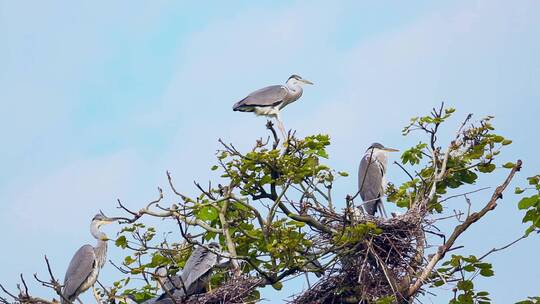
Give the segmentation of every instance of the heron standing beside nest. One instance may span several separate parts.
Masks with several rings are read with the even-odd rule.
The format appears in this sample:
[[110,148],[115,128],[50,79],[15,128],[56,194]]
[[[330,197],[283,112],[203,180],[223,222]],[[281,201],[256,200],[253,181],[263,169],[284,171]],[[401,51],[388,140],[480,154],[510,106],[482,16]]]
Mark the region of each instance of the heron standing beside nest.
[[379,143],[373,143],[367,150],[360,163],[358,177],[358,191],[364,203],[364,210],[370,215],[374,216],[377,210],[386,217],[386,213],[383,206],[381,198],[383,196],[386,186],[386,181],[385,177],[387,165],[387,153],[399,151],[399,150],[388,148]]

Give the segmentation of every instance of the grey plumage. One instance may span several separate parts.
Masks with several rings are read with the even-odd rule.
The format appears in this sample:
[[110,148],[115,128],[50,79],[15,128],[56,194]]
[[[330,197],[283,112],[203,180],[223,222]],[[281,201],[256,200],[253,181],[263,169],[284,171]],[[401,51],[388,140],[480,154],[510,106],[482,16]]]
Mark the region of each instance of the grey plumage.
[[387,164],[387,159],[386,152],[397,151],[397,150],[385,147],[379,143],[373,143],[367,150],[365,154],[362,158],[359,166],[358,177],[358,184],[359,194],[364,202],[364,210],[370,215],[374,215],[379,207],[383,209],[381,198],[384,193],[386,168]]
[[[164,288],[165,293],[154,301],[146,302],[149,303],[155,303],[164,304],[173,303],[169,296],[170,293],[175,300],[181,300],[188,296],[205,292],[211,276],[213,268],[220,265],[218,255],[204,247],[198,246],[193,251],[188,259],[180,276],[177,275],[172,277],[162,284],[162,288]],[[213,250],[219,251],[219,245],[216,243],[210,243],[207,247]]]
[[303,93],[302,84],[313,84],[313,83],[297,75],[290,76],[285,85],[274,85],[263,88],[253,92],[243,99],[233,105],[233,110],[243,112],[253,112],[257,115],[269,116],[274,118],[278,121],[278,126],[284,137],[285,135],[285,129],[280,118],[280,110],[297,100],[301,97]]
[[94,285],[98,277],[100,269],[104,266],[106,260],[107,248],[107,236],[102,232],[98,230],[100,226],[113,222],[116,218],[108,218],[102,214],[98,214],[92,219],[91,226],[91,233],[97,240],[97,244],[95,248],[88,244],[82,246],[74,255],[69,265],[64,278],[64,285],[62,291],[63,298],[61,303],[66,303],[73,302],[82,293]]
[[76,299],[80,293],[84,292],[87,288],[83,290],[82,288],[86,281],[93,281],[95,276],[97,278],[95,263],[96,263],[96,259],[94,249],[95,248],[88,244],[81,247],[75,254],[70,263],[65,275],[63,294],[65,298],[71,301]]
[[[296,100],[302,95],[302,91],[296,94],[298,96],[293,96],[284,85],[273,85],[255,91],[251,93],[246,97],[233,105],[233,111],[250,112],[256,112],[257,107],[268,107],[279,106],[279,109],[283,108],[287,104],[287,101],[291,102]],[[293,98],[298,97],[295,99]]]
[[[192,253],[190,257],[186,262],[185,266],[182,272],[182,279],[185,285],[188,295],[199,293],[205,290],[210,278],[211,271],[218,261],[218,256],[214,253],[199,245]],[[218,245],[215,243],[211,243],[208,248],[219,249]]]

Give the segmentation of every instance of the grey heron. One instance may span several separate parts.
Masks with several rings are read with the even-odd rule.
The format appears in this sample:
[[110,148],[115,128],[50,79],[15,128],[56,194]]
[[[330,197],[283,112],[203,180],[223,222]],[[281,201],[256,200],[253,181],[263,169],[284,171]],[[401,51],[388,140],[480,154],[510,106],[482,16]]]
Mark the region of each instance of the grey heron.
[[360,162],[358,176],[358,191],[364,203],[364,209],[368,214],[373,216],[379,207],[382,211],[381,213],[385,214],[384,207],[381,200],[386,186],[386,181],[385,177],[387,165],[387,152],[394,152],[399,150],[386,147],[379,143],[373,143],[366,151]]
[[297,75],[293,75],[288,78],[285,85],[276,85],[268,86],[253,92],[243,99],[233,105],[233,111],[249,112],[253,112],[258,115],[273,117],[277,120],[278,126],[285,140],[286,135],[285,128],[280,117],[280,112],[283,108],[297,100],[302,96],[303,90],[302,85],[305,84],[314,84],[313,83]]
[[97,241],[97,245],[94,247],[88,244],[84,245],[76,252],[71,261],[65,275],[62,293],[63,298],[62,301],[63,304],[72,302],[77,299],[80,294],[92,287],[97,280],[100,270],[104,265],[106,261],[107,249],[107,243],[108,237],[98,229],[103,225],[114,222],[117,218],[109,218],[102,214],[96,214],[91,222],[90,229],[92,235]]
[[[207,247],[202,246],[198,246],[193,250],[184,267],[180,276],[173,276],[168,279],[163,271],[160,271],[160,275],[164,279],[159,282],[165,292],[152,303],[158,303],[162,304],[169,303],[174,303],[174,300],[181,300],[186,297],[196,294],[205,292],[212,274],[213,267],[224,267],[229,262],[222,262],[219,255],[212,251],[220,252],[220,248],[218,243],[209,243]],[[171,294],[174,299],[169,299]]]

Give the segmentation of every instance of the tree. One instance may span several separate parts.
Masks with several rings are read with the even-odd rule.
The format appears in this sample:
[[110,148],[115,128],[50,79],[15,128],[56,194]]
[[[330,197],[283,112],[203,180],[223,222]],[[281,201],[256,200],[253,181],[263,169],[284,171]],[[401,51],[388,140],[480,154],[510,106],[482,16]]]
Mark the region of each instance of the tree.
[[[154,283],[161,278],[156,269],[165,268],[171,277],[182,269],[194,246],[204,246],[211,241],[219,242],[224,252],[214,252],[231,259],[231,268],[214,270],[210,284],[213,288],[207,293],[177,300],[187,303],[234,303],[257,302],[259,288],[270,285],[279,290],[286,279],[308,272],[325,272],[318,282],[295,297],[292,303],[410,303],[422,293],[442,287],[452,287],[455,293],[448,303],[490,303],[489,292],[475,290],[474,281],[478,276],[489,277],[494,276],[493,265],[486,260],[492,253],[507,249],[524,238],[540,232],[540,175],[529,177],[527,188],[516,188],[516,193],[524,195],[517,206],[526,212],[523,221],[531,224],[521,237],[502,247],[493,249],[481,256],[451,254],[457,249],[456,242],[467,230],[495,208],[522,165],[521,160],[497,166],[499,155],[511,141],[495,133],[491,115],[472,123],[472,115],[466,116],[446,145],[440,144],[440,129],[454,113],[454,109],[442,106],[428,115],[413,118],[403,130],[405,136],[419,132],[424,140],[404,151],[398,165],[410,179],[401,185],[388,184],[388,201],[404,209],[404,213],[387,219],[356,213],[356,190],[342,201],[333,199],[333,186],[345,172],[337,172],[324,164],[330,140],[329,135],[317,135],[300,138],[290,131],[285,145],[281,145],[273,125],[268,121],[267,127],[271,135],[266,139],[258,139],[250,151],[242,152],[233,145],[220,140],[221,147],[217,153],[217,163],[210,169],[221,172],[222,182],[205,186],[195,184],[200,194],[196,198],[183,194],[174,183],[171,173],[167,172],[169,187],[179,201],[166,207],[163,203],[164,194],[160,187],[158,198],[139,210],[129,210],[118,200],[118,206],[124,214],[123,226],[115,241],[116,246],[125,250],[127,255],[121,263],[112,263],[122,275],[113,286],[101,288],[102,298],[123,303],[127,295],[139,303],[164,292]],[[491,173],[501,177],[501,181],[487,202],[472,202],[469,195],[482,189],[466,192],[460,189]],[[143,222],[148,216],[176,221],[179,233],[170,239],[156,239],[158,228],[149,226]],[[1,287],[13,300],[23,303],[50,303],[50,301],[30,296],[21,274],[22,286],[16,295]],[[466,199],[469,209],[451,213],[445,207],[449,201],[459,197]],[[50,280],[41,282],[59,292],[60,286],[49,266]],[[442,221],[453,221],[453,228],[447,232],[437,227]],[[540,297],[531,297],[519,303],[540,303]],[[131,283],[134,277],[142,278],[146,284],[138,286]],[[526,196],[532,190],[535,194]]]

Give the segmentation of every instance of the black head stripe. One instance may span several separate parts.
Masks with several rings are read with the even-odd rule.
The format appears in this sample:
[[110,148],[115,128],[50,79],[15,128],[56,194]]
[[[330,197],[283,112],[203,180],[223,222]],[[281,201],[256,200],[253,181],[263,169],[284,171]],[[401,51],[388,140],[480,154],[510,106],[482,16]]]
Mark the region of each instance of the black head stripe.
[[291,75],[288,79],[289,81],[292,77],[293,78],[297,80],[301,80],[302,78],[298,75],[295,74]]
[[373,148],[380,149],[384,149],[384,146],[382,144],[378,143],[373,143],[368,149],[368,150],[371,149],[375,149]]

